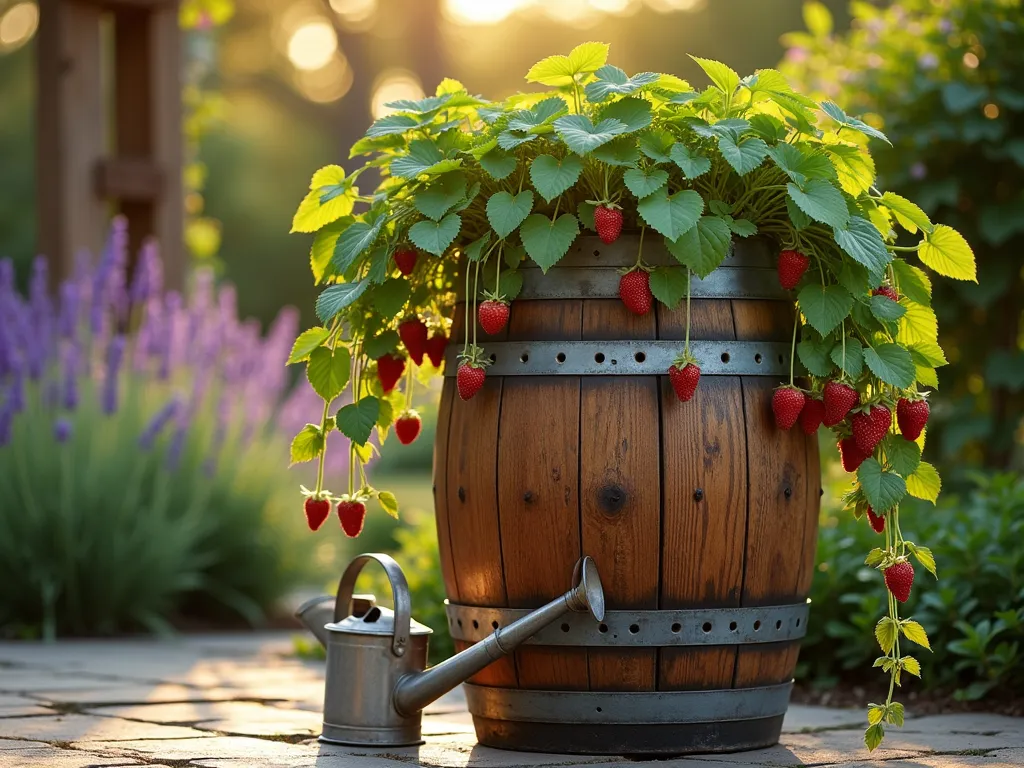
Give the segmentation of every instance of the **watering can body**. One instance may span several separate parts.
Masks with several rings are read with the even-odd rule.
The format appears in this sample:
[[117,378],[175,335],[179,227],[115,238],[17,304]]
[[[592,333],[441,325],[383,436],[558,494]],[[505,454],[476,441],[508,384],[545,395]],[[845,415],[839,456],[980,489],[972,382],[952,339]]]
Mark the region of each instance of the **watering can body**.
[[[333,621],[323,625],[328,598],[315,598],[299,608],[296,615],[325,646],[327,659],[322,742],[366,746],[402,746],[420,744],[422,708],[511,650],[568,611],[589,611],[599,622],[604,616],[604,598],[596,568],[591,558],[584,558],[577,564],[573,589],[510,625],[498,629],[483,641],[431,668],[426,670],[428,642],[432,630],[411,618],[409,588],[399,565],[387,555],[370,553],[354,558],[342,577],[333,610]],[[371,596],[353,597],[354,583],[364,565],[375,560],[383,567],[392,587],[395,610],[377,606]]]

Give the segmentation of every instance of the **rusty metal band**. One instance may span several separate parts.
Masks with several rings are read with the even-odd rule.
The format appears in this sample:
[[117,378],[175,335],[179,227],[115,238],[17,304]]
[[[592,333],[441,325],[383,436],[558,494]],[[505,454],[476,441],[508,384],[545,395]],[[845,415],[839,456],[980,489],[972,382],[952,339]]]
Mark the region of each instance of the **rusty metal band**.
[[[488,376],[542,376],[563,375],[586,376],[631,375],[665,375],[673,362],[683,351],[683,342],[679,340],[619,341],[553,341],[481,342],[485,352],[490,355],[491,363],[487,370]],[[791,344],[786,342],[736,341],[699,341],[690,342],[690,351],[697,360],[703,375],[771,376],[780,377],[789,375]],[[450,344],[446,354],[445,376],[455,376],[457,371],[459,348]]]
[[679,724],[755,720],[785,715],[793,682],[776,685],[746,688],[696,691],[617,692],[565,691],[539,691],[489,687],[466,683],[464,687],[469,711],[474,716],[501,721],[605,725],[620,724]]
[[[525,642],[532,645],[598,647],[654,647],[757,644],[797,640],[805,636],[810,601],[795,604],[758,607],[673,610],[607,610],[603,623],[598,623],[586,614],[569,614],[560,621],[543,629]],[[446,602],[449,630],[453,639],[479,643],[498,627],[503,627],[530,613],[530,609],[518,609],[468,606]]]
[[[612,244],[604,244],[598,236],[588,235],[578,237],[556,267],[629,267],[636,262],[639,240],[638,235],[624,234]],[[775,269],[778,251],[769,240],[757,237],[742,239],[734,239],[720,268],[744,267]],[[679,262],[665,247],[663,239],[648,232],[643,245],[643,261],[650,266],[678,266]],[[777,283],[777,276],[772,280]]]
[[[607,299],[618,298],[621,273],[615,268],[571,267],[556,267],[544,275],[539,268],[522,268],[519,273],[523,276],[523,286],[515,300]],[[793,296],[782,288],[774,269],[720,267],[704,279],[692,278],[691,296],[696,299],[739,299],[793,301]]]

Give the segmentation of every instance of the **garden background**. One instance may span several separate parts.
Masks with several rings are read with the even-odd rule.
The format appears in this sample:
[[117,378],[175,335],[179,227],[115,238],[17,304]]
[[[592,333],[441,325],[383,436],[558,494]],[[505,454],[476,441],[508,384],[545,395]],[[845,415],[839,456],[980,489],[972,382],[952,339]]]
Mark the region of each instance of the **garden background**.
[[[930,543],[943,576],[940,586],[916,589],[909,608],[931,636],[934,653],[922,660],[931,694],[1000,704],[1024,687],[1024,482],[1020,479],[1024,380],[1024,289],[1024,12],[1018,0],[904,0],[894,3],[733,0],[296,0],[185,0],[182,13],[187,55],[185,203],[192,289],[166,313],[127,318],[148,339],[178,327],[179,348],[159,349],[155,341],[127,360],[109,355],[91,367],[89,349],[110,334],[102,321],[91,324],[77,365],[57,342],[62,321],[47,298],[45,262],[35,262],[34,63],[38,9],[31,0],[0,0],[0,257],[12,256],[13,269],[0,270],[0,320],[39,351],[39,366],[64,371],[58,391],[30,371],[0,370],[0,636],[28,637],[178,630],[281,621],[281,602],[333,581],[355,551],[394,551],[410,576],[418,618],[436,627],[434,656],[447,655],[430,486],[433,403],[423,397],[424,435],[410,447],[390,440],[372,469],[402,501],[399,523],[376,511],[354,544],[333,524],[314,536],[306,531],[295,491],[309,471],[287,469],[287,438],[303,423],[311,394],[282,367],[294,333],[311,322],[314,292],[298,262],[308,259],[308,238],[287,233],[313,169],[338,161],[389,101],[429,94],[444,75],[459,79],[472,92],[500,98],[524,86],[521,76],[541,56],[591,39],[608,41],[626,71],[668,71],[702,84],[705,76],[682,52],[722,60],[742,73],[775,65],[796,82],[885,130],[895,146],[873,145],[881,183],[921,203],[932,218],[962,230],[978,256],[979,284],[936,285],[935,308],[949,365],[940,370],[926,453],[947,480],[937,508],[923,502],[906,509],[906,532]],[[874,572],[861,559],[875,536],[867,524],[839,511],[845,480],[832,445],[823,445],[826,481],[811,627],[801,655],[802,681],[823,692],[877,656],[870,629],[883,610]],[[108,247],[76,276],[75,297],[116,314],[118,300],[95,288],[127,265],[122,232],[114,225]],[[135,299],[162,296],[155,251],[137,258],[146,275],[120,287]],[[152,353],[164,365],[150,371],[138,355]],[[29,297],[15,312],[14,290]]]

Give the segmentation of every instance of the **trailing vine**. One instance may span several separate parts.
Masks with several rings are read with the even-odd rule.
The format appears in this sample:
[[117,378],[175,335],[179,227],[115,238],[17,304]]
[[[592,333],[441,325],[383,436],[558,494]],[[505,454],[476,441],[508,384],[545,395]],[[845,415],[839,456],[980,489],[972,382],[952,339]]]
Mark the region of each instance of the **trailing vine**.
[[[397,112],[375,121],[350,154],[371,159],[348,174],[336,164],[318,170],[294,218],[293,232],[316,232],[309,259],[316,284],[326,285],[315,306],[323,325],[306,330],[297,340],[289,362],[306,363],[308,379],[325,402],[322,418],[304,428],[292,443],[292,461],[323,461],[327,432],[336,428],[349,438],[356,459],[365,460],[408,406],[397,386],[408,364],[423,378],[438,374],[459,289],[464,290],[466,315],[457,381],[460,397],[472,398],[486,381],[486,341],[478,339],[476,317],[485,333],[500,331],[523,284],[519,267],[527,257],[545,272],[561,260],[583,228],[611,243],[625,227],[660,239],[679,265],[649,267],[641,257],[621,276],[620,297],[631,312],[648,312],[654,299],[673,309],[690,298],[692,277],[705,278],[725,260],[733,239],[758,235],[774,240],[780,249],[778,280],[795,294],[797,312],[791,345],[807,377],[794,370],[772,399],[778,427],[814,434],[823,423],[836,433],[845,469],[855,475],[846,506],[884,535],[884,544],[867,555],[889,590],[888,611],[875,630],[883,655],[875,662],[890,679],[887,701],[869,705],[866,744],[872,750],[882,741],[885,725],[902,725],[904,707],[892,699],[905,674],[920,675],[920,665],[900,644],[929,645],[923,627],[899,613],[913,583],[913,561],[935,574],[931,552],[903,538],[898,511],[907,495],[935,502],[941,487],[937,471],[921,458],[928,410],[923,389],[937,387],[936,368],[947,363],[939,346],[928,271],[959,280],[976,280],[973,252],[956,230],[933,222],[915,203],[876,187],[868,140],[888,141],[884,134],[830,102],[818,103],[794,91],[779,72],[768,69],[743,78],[720,62],[694,58],[713,84],[699,91],[673,75],[644,72],[631,76],[607,63],[607,45],[587,42],[566,55],[547,57],[530,70],[526,80],[548,88],[493,103],[471,95],[456,81],[444,80],[431,97],[389,105]],[[363,472],[340,497],[327,489],[321,472],[315,489],[304,489],[308,504],[337,504],[346,532],[361,530],[366,500],[375,497],[389,514],[399,513],[395,496],[368,486]],[[692,398],[701,372],[689,349],[689,312],[685,344],[668,374],[681,401]],[[371,195],[360,193],[357,179],[372,166],[384,179]],[[331,415],[331,403],[351,384],[351,399]],[[900,232],[915,244],[896,244]]]

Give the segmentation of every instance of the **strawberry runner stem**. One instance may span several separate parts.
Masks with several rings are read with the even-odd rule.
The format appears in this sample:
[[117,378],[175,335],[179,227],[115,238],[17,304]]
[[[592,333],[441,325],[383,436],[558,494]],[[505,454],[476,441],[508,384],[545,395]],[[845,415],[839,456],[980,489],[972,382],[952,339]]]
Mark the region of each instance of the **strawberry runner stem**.
[[795,319],[793,329],[791,345],[790,366],[789,385],[794,386],[794,369],[796,353],[795,352],[797,333],[800,322],[800,312],[798,307],[795,313]]
[[475,264],[473,287],[473,347],[476,348],[477,342],[476,302],[479,288],[479,275],[480,263],[478,260]]
[[686,306],[686,324],[684,350],[684,357],[689,357],[690,353],[689,342],[690,338],[691,316],[691,283],[692,271],[687,267],[687,283]]
[[645,225],[641,229],[638,246],[638,250],[637,257],[636,261],[634,265],[634,269],[641,267],[642,263],[642,255],[644,236],[646,229]]
[[[323,481],[327,448],[327,440],[326,426],[329,415],[329,410],[331,401],[325,400],[320,425],[320,431],[324,438],[324,444],[318,460],[317,475],[315,490],[315,496],[318,498],[323,489]],[[332,324],[327,342],[327,346],[333,351],[336,338],[341,328],[341,321],[340,316],[335,318]]]

